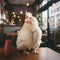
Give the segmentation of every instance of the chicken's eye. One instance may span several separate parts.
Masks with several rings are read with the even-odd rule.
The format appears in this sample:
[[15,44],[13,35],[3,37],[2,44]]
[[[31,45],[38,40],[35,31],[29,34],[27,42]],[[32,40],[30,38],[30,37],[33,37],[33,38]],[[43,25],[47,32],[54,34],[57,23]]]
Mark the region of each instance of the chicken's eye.
[[33,21],[33,20],[30,16],[30,20]]
[[31,20],[31,17],[30,18]]

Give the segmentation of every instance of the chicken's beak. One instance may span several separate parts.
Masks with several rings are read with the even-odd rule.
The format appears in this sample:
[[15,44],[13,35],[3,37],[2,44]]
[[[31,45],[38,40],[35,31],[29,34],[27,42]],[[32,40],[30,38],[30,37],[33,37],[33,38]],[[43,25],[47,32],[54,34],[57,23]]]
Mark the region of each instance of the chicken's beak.
[[29,24],[31,24],[31,19],[27,18],[26,20],[25,18],[25,22]]

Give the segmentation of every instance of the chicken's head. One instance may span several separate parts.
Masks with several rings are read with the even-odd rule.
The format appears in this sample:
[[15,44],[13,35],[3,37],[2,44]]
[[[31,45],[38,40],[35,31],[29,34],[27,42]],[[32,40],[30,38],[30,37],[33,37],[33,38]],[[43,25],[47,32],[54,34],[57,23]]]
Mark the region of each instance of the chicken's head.
[[29,24],[38,24],[38,22],[36,18],[36,17],[33,16],[31,12],[26,12],[25,17],[25,22],[27,22]]

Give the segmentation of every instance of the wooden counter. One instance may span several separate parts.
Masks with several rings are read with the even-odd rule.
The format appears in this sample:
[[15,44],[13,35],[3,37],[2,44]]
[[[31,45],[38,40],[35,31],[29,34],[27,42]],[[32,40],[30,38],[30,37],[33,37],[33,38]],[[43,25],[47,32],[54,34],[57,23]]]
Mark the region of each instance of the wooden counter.
[[[7,36],[17,36],[17,33],[7,33]],[[47,34],[42,34],[43,36],[47,36]]]
[[17,33],[7,33],[7,36],[17,36]]
[[11,56],[7,57],[5,57],[3,53],[3,49],[0,49],[0,57],[1,55],[0,60],[60,60],[60,54],[48,48],[40,48],[39,51],[39,55],[29,54],[31,55],[23,55],[19,54],[17,50],[14,50],[14,52]]

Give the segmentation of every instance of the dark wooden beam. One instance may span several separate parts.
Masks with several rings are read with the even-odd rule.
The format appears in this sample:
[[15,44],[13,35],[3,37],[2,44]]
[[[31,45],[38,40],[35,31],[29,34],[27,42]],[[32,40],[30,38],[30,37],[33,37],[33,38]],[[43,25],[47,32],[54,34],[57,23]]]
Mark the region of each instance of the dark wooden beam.
[[38,10],[38,12],[42,12],[49,8],[52,4],[57,2],[60,1],[60,0],[52,0],[50,1],[49,1],[43,6]]
[[34,5],[35,5],[39,4],[43,2],[43,0],[35,0],[33,4]]
[[[26,4],[13,4],[9,3],[13,6],[26,6]],[[32,6],[31,4],[30,6]]]

